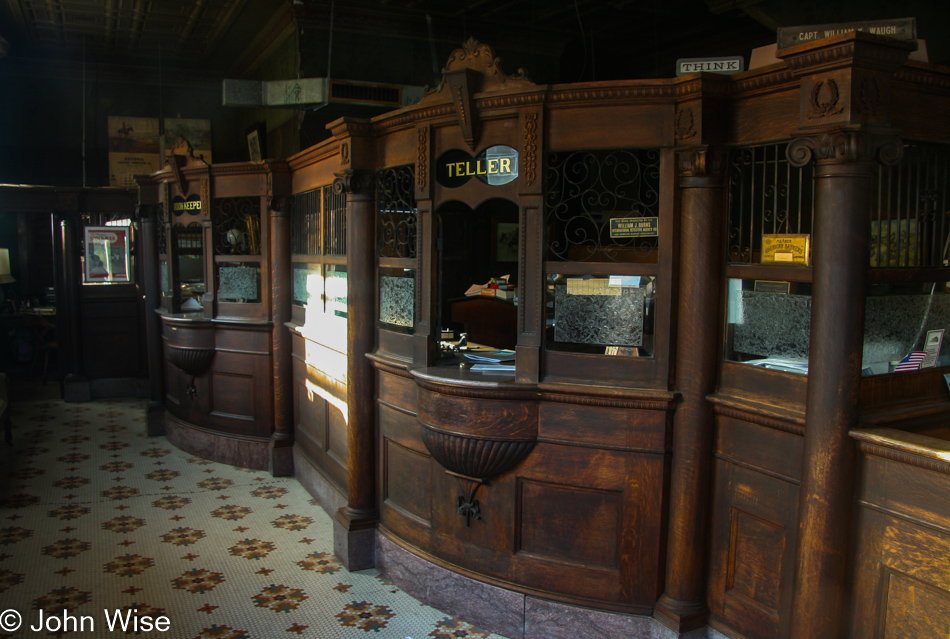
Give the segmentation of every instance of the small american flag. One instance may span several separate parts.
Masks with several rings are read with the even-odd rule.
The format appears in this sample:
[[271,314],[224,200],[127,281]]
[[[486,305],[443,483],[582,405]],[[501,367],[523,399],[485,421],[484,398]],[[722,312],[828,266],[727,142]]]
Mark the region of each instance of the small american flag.
[[915,371],[920,369],[921,363],[927,354],[925,351],[912,351],[896,365],[895,372],[906,371]]

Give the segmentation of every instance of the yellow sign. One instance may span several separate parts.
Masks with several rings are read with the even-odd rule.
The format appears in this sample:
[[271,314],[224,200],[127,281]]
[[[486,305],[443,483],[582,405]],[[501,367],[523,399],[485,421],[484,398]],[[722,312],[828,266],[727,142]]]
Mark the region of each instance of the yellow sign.
[[449,177],[460,177],[486,175],[507,174],[511,172],[511,158],[493,158],[491,159],[476,159],[460,162],[448,163],[446,167]]
[[804,265],[810,265],[810,234],[762,234],[762,246],[761,263],[784,263]]

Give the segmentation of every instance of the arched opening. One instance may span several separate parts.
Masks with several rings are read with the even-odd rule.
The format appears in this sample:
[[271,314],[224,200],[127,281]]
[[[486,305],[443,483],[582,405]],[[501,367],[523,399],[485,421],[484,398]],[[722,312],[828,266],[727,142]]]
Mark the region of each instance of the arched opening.
[[[513,349],[517,343],[516,308],[517,278],[520,234],[518,205],[510,200],[496,198],[485,201],[474,209],[460,201],[445,202],[438,209],[439,240],[438,265],[439,320],[442,331],[452,331],[456,338],[463,332],[467,334],[469,341],[497,348]],[[487,295],[473,289],[473,285],[483,285],[508,275],[509,285],[515,285],[514,292],[497,293],[498,289],[492,289],[497,295]]]

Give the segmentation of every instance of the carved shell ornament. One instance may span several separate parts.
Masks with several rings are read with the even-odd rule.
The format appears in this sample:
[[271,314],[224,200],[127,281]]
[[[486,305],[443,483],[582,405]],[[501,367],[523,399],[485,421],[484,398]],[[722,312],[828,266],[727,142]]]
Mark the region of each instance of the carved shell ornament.
[[442,70],[443,77],[438,86],[426,93],[425,98],[442,94],[446,84],[444,74],[450,71],[467,68],[475,71],[482,75],[482,82],[479,91],[493,91],[512,88],[533,86],[533,82],[527,77],[525,69],[521,68],[513,75],[505,74],[501,68],[501,58],[497,56],[491,46],[480,42],[471,37],[460,48],[455,50],[451,53],[445,66]]

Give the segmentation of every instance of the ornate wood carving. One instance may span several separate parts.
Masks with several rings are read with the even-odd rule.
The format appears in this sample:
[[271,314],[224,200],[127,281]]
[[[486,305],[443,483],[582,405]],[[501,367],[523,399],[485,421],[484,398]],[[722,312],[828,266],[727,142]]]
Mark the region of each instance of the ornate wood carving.
[[870,161],[876,158],[883,164],[896,165],[903,156],[903,144],[898,136],[878,136],[864,132],[848,131],[834,131],[811,137],[797,138],[790,143],[787,150],[788,161],[794,166],[801,167],[813,160],[835,160],[839,162],[853,162]]
[[421,192],[425,190],[427,184],[428,154],[428,127],[422,126],[417,128],[418,147],[416,168],[417,190]]
[[341,166],[348,166],[350,163],[350,155],[349,142],[343,142],[340,147],[340,160]]
[[678,165],[681,176],[697,177],[721,175],[726,171],[726,154],[719,150],[706,147],[698,147],[689,150],[678,152],[677,157]]
[[463,137],[471,149],[475,148],[477,133],[477,124],[475,120],[474,95],[477,82],[474,69],[464,68],[444,73],[443,77],[449,87],[452,100],[455,107],[459,126]]
[[810,102],[811,110],[808,116],[809,119],[814,119],[841,114],[845,108],[840,105],[840,92],[837,83],[834,79],[827,79],[823,80],[819,80],[812,86]]
[[695,137],[697,133],[695,126],[695,118],[692,108],[685,106],[680,106],[676,112],[674,126],[674,135],[676,140],[685,140]]
[[365,195],[373,192],[375,185],[375,174],[367,172],[350,170],[337,173],[332,185],[333,192],[337,194],[356,195]]
[[881,107],[881,96],[879,84],[876,78],[872,77],[866,77],[861,81],[858,99],[859,109],[861,113],[867,116],[874,116],[879,114]]
[[524,171],[524,180],[525,186],[531,186],[536,178],[537,162],[537,142],[538,112],[524,113],[524,139],[522,159]]
[[494,51],[489,45],[481,43],[470,37],[461,47],[452,52],[442,72],[443,78],[439,85],[424,96],[423,100],[443,94],[446,88],[446,74],[450,72],[465,69],[469,69],[476,72],[481,78],[480,84],[475,90],[485,92],[528,87],[533,85],[523,68],[519,68],[515,75],[507,75],[501,68],[501,58],[497,57]]

